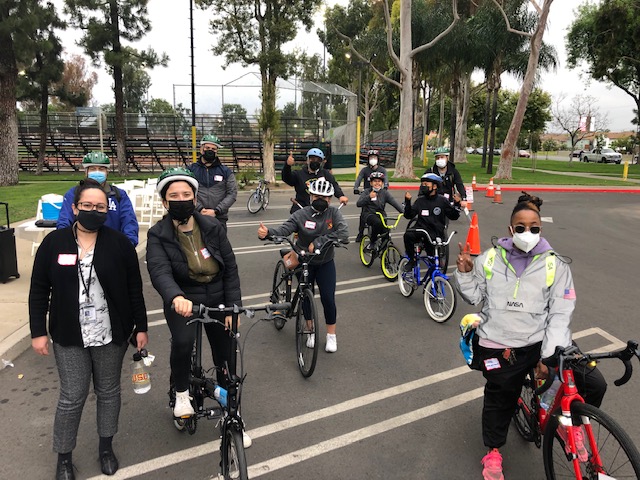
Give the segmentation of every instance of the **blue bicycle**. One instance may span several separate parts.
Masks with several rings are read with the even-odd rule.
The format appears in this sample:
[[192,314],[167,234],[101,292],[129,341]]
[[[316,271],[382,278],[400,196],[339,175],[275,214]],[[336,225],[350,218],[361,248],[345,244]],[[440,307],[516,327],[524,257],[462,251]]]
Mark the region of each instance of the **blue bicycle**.
[[[430,318],[439,323],[443,323],[450,319],[455,312],[457,301],[454,289],[450,282],[448,277],[441,267],[448,246],[453,236],[457,232],[452,232],[446,242],[438,237],[433,241],[428,232],[422,229],[414,229],[413,231],[424,233],[434,248],[434,256],[428,256],[424,250],[424,245],[420,243],[415,245],[414,256],[415,267],[407,271],[406,267],[410,260],[405,254],[398,265],[398,279],[400,292],[406,297],[410,297],[419,286],[424,285],[423,295],[425,308]],[[423,277],[421,271],[421,264],[427,269]]]

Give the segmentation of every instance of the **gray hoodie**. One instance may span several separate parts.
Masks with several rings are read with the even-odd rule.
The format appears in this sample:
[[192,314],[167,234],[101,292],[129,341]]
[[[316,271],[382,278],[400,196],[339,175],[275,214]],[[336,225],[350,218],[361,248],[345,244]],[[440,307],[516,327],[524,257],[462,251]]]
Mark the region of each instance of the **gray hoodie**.
[[328,242],[338,241],[342,243],[348,243],[349,234],[347,224],[339,210],[335,207],[330,206],[322,213],[316,213],[311,206],[307,206],[292,213],[289,219],[279,227],[268,229],[268,236],[287,236],[295,232],[298,232],[297,246],[307,251],[312,241],[317,249],[322,250],[323,254],[313,258],[310,264],[320,264],[328,262],[334,258],[334,246],[327,246],[324,250],[323,245]]
[[[521,252],[515,250],[511,243],[501,239],[496,248],[495,261],[491,269],[485,265],[489,250],[484,252],[475,259],[473,271],[466,273],[455,271],[454,284],[461,297],[468,303],[474,305],[482,304],[480,315],[483,320],[477,330],[479,337],[510,347],[523,347],[542,341],[542,359],[553,355],[556,346],[568,347],[571,343],[570,323],[575,306],[576,298],[572,275],[568,264],[555,254],[544,238],[531,252],[530,261],[519,276],[509,260],[515,256],[522,257]],[[555,272],[551,286],[547,287],[547,259],[550,255],[555,257]]]

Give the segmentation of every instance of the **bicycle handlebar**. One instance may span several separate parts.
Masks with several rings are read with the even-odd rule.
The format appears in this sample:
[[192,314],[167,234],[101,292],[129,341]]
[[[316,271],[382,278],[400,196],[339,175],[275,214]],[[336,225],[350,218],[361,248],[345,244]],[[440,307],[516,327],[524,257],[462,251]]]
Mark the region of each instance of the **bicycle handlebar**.
[[303,249],[298,246],[286,236],[280,236],[274,235],[272,236],[268,236],[264,239],[272,241],[275,244],[280,244],[284,242],[288,243],[296,254],[301,257],[318,255],[321,254],[323,249],[328,245],[332,245],[336,247],[346,248],[346,245],[349,243],[348,240],[343,242],[339,241],[329,241],[322,245],[322,247],[314,252],[313,253]]
[[640,361],[640,350],[637,341],[629,340],[625,348],[612,352],[583,354],[575,344],[568,347],[556,347],[555,354],[544,362],[549,368],[549,377],[543,385],[535,390],[536,395],[540,395],[549,389],[559,372],[565,369],[565,363],[569,363],[569,369],[579,362],[594,362],[600,359],[609,358],[616,358],[622,361],[625,368],[623,375],[618,379],[614,381],[615,386],[619,386],[623,385],[629,381],[632,375],[633,371],[631,360],[635,355]]
[[426,230],[422,229],[410,229],[410,230],[423,233],[426,234],[427,237],[430,243],[435,246],[439,245],[444,246],[448,245],[450,242],[452,238],[457,232],[456,230],[452,231],[447,240],[444,243],[440,237],[436,237],[435,241],[431,238],[429,233]]
[[382,224],[385,229],[390,230],[397,228],[398,223],[399,224],[400,220],[403,216],[403,214],[399,213],[395,221],[392,225],[388,225],[384,216],[381,212],[376,212],[377,215],[381,218]]

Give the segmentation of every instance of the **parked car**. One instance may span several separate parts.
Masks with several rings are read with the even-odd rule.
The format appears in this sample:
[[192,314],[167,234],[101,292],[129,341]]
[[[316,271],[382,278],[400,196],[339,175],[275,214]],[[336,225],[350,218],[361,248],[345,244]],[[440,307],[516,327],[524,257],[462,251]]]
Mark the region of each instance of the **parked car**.
[[479,147],[475,149],[475,153],[481,155],[483,155],[483,147]]
[[610,148],[597,148],[593,150],[582,154],[581,161],[588,162],[613,163],[620,164],[622,160],[622,155],[616,152]]
[[520,149],[519,151],[518,149],[518,157],[525,158],[529,158],[531,157],[531,153],[529,151]]
[[579,158],[582,162],[582,158],[581,158],[584,151],[585,150],[575,150],[571,153],[571,157],[575,158]]
[[476,150],[472,147],[466,147],[466,149],[465,149],[467,154],[472,154],[476,153]]

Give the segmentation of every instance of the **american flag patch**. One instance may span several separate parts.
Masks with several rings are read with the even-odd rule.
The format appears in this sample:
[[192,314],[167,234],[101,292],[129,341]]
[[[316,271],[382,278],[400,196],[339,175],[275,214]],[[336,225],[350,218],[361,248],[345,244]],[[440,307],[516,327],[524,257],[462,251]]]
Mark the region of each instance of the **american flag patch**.
[[571,300],[572,299],[576,299],[575,289],[565,289],[563,298]]

